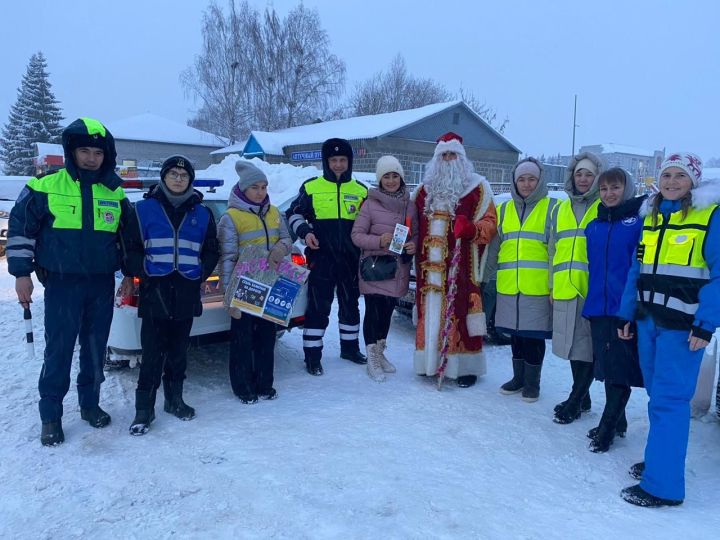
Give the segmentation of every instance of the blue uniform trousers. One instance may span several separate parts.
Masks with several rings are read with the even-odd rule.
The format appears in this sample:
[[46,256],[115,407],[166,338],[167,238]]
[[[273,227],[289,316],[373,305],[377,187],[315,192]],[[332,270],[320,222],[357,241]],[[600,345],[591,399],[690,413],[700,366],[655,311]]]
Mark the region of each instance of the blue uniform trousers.
[[63,399],[69,389],[72,360],[75,344],[79,337],[80,348],[77,386],[80,408],[91,408],[98,405],[100,385],[104,381],[103,366],[113,313],[114,291],[114,274],[81,275],[49,273],[44,284],[45,320],[45,343],[44,361],[38,384],[40,396],[39,409],[42,422],[57,421],[63,414]]
[[647,492],[658,497],[673,500],[685,500],[685,485],[684,474],[690,424],[690,401],[694,393],[704,350],[690,351],[688,342],[689,330],[672,330],[656,326],[652,318],[637,321],[640,365],[649,399],[648,412],[650,425],[645,452],[645,468],[640,485]]

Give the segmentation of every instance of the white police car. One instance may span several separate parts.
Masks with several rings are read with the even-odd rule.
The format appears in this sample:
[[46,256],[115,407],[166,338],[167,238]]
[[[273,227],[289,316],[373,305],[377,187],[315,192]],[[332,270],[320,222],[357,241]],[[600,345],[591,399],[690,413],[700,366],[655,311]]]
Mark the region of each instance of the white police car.
[[[141,360],[142,354],[140,339],[141,320],[137,314],[138,299],[137,290],[140,281],[136,278],[135,294],[128,296],[117,295],[106,355],[106,368],[123,367],[127,365],[133,367]],[[223,338],[230,328],[230,318],[223,304],[223,292],[220,287],[219,277],[216,272],[202,284],[201,293],[203,312],[201,316],[194,319],[190,337],[209,336]],[[226,196],[216,193],[216,188],[223,185],[223,180],[205,179],[195,179],[192,187],[203,193],[203,202],[213,213],[217,222],[227,208],[228,201]],[[141,200],[145,191],[159,179],[149,179],[127,180],[122,184],[131,203]],[[288,329],[302,325],[307,301],[307,287],[303,287],[293,309],[291,322]],[[295,264],[306,265],[301,249],[294,245],[291,257]],[[118,292],[123,277],[121,272],[116,272],[116,283]],[[281,329],[277,334],[282,335],[286,329]]]

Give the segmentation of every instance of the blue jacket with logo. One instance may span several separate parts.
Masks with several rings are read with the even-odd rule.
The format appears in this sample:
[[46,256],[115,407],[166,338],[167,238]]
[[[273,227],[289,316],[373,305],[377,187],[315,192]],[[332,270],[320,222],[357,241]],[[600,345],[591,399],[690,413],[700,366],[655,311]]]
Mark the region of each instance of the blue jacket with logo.
[[609,208],[602,204],[598,208],[598,217],[589,223],[585,230],[590,277],[588,294],[584,306],[582,314],[585,318],[604,316],[617,316],[628,275],[633,262],[643,226],[643,221],[638,214],[645,197],[631,198],[615,207]]

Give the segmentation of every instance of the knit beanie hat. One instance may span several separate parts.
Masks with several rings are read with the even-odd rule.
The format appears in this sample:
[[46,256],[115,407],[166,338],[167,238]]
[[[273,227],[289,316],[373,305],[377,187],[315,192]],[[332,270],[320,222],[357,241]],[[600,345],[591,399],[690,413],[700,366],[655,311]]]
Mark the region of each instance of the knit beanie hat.
[[389,172],[396,172],[404,181],[404,173],[403,168],[398,159],[393,156],[387,155],[379,158],[376,167],[376,178],[379,186],[382,177]]
[[191,162],[187,157],[180,155],[175,155],[167,158],[163,163],[161,169],[160,177],[164,180],[166,173],[173,168],[180,168],[186,170],[190,177],[189,184],[192,184],[195,178],[195,173],[194,168]]
[[447,152],[452,152],[464,156],[466,155],[465,150],[462,144],[464,139],[459,135],[453,132],[448,132],[437,139],[437,145],[434,151],[434,158]]
[[266,175],[259,169],[251,163],[247,161],[237,161],[235,165],[235,170],[239,177],[239,179],[236,185],[239,189],[239,190],[243,192],[255,183],[262,182],[268,183]]
[[598,175],[598,168],[596,164],[591,160],[587,158],[582,158],[584,159],[579,160],[574,169],[573,174],[581,169],[585,169],[591,172],[596,176]]
[[665,170],[666,169],[672,167],[680,168],[686,172],[691,180],[693,188],[697,188],[699,186],[702,176],[702,161],[697,155],[686,152],[681,153],[671,153],[663,162],[660,168],[658,178],[660,178]]
[[532,174],[535,178],[539,179],[541,174],[540,169],[537,164],[532,161],[523,161],[516,166],[514,173],[514,182],[521,176],[525,174]]

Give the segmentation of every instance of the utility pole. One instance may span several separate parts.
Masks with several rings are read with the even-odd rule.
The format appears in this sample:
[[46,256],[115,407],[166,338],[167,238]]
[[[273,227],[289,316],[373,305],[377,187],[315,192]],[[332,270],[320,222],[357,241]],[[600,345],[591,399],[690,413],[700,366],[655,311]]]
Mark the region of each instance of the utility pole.
[[577,102],[577,94],[575,94],[574,98],[574,102],[573,125],[572,148],[572,152],[571,156],[575,156],[575,144],[576,130],[577,124],[576,124]]

